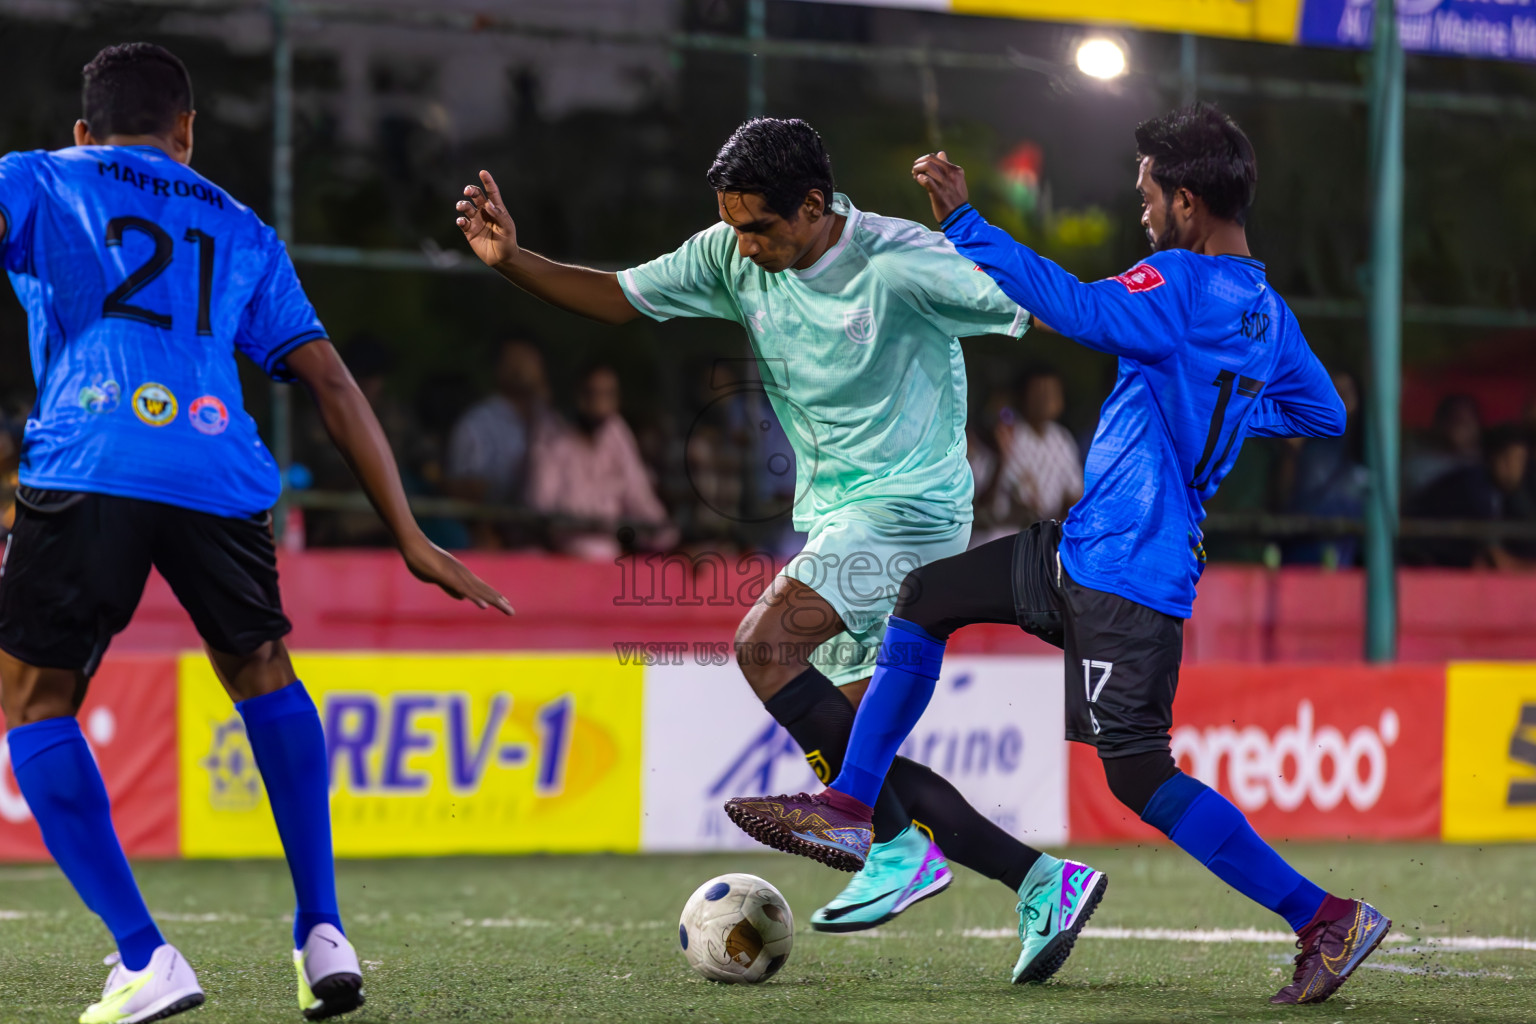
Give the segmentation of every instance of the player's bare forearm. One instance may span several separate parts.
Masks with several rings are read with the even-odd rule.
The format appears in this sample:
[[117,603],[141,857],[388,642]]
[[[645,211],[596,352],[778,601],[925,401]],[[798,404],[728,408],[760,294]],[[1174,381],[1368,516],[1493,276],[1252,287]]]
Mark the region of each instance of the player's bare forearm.
[[522,248],[518,243],[516,226],[492,174],[482,169],[478,184],[464,186],[463,197],[455,203],[456,222],[476,256],[511,282],[544,302],[603,323],[622,324],[640,315],[621,290],[616,274],[556,262]]
[[422,535],[409,508],[392,451],[374,412],[331,343],[322,341],[304,345],[288,356],[289,368],[311,394],[329,436],[358,479],[366,494],[402,549]]
[[513,609],[504,597],[427,538],[416,523],[405,494],[393,453],[376,415],[332,345],[326,340],[303,345],[287,357],[287,366],[309,392],[315,402],[327,432],[393,536],[411,572],[423,581],[435,584],[457,599],[467,599],[480,608],[494,607],[510,615]]
[[560,263],[524,249],[519,249],[513,257],[495,265],[494,269],[510,282],[544,302],[599,322],[614,325],[625,323],[641,315],[623,294],[615,273]]

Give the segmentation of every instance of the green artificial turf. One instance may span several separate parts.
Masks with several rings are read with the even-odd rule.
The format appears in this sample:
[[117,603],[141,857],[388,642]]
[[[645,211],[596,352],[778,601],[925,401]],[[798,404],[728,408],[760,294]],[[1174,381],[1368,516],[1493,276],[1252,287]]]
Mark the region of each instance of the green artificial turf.
[[[1528,846],[1284,845],[1296,866],[1336,892],[1362,895],[1394,919],[1394,936],[1329,1003],[1313,1007],[1269,1007],[1267,1000],[1288,978],[1292,948],[1281,942],[1207,942],[1085,936],[1061,973],[1048,985],[1014,987],[1008,975],[1017,952],[1013,898],[999,884],[961,870],[951,891],[864,936],[819,936],[805,926],[811,912],[847,878],[810,862],[770,853],[689,856],[468,858],[345,862],[339,868],[343,913],[364,963],[368,1005],[345,1021],[385,1021],[1251,1021],[1536,1021],[1536,950],[1456,950],[1417,941],[1442,937],[1536,937],[1536,850]],[[177,1020],[202,1023],[299,1021],[291,966],[288,880],[281,862],[146,862],[136,866],[148,901],[168,935],[197,969],[209,1002]],[[0,867],[0,1022],[71,1021],[98,993],[111,940],[52,867]],[[799,922],[795,949],[781,974],[761,986],[719,986],[693,975],[677,948],[677,916],[686,897],[702,880],[727,871],[749,871],[771,880],[787,895]],[[1282,921],[1234,893],[1172,847],[1074,848],[1073,855],[1109,872],[1110,889],[1091,926],[1098,929],[1285,929]]]

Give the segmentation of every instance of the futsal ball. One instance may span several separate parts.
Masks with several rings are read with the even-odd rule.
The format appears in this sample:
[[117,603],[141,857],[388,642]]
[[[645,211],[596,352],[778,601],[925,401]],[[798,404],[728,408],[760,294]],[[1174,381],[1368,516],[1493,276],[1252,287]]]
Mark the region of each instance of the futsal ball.
[[683,953],[694,971],[715,982],[748,984],[765,981],[779,971],[787,960],[793,943],[793,921],[791,909],[781,893],[771,883],[750,874],[730,873],[707,881],[695,891],[684,906],[680,920],[679,937]]

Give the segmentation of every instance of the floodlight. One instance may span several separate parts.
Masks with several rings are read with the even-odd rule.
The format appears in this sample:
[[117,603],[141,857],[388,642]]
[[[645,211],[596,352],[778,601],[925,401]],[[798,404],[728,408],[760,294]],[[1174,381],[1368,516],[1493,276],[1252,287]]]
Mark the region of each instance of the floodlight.
[[1103,80],[1115,79],[1125,74],[1127,67],[1126,55],[1120,44],[1107,38],[1090,38],[1081,43],[1076,52],[1076,65],[1081,72],[1091,77]]

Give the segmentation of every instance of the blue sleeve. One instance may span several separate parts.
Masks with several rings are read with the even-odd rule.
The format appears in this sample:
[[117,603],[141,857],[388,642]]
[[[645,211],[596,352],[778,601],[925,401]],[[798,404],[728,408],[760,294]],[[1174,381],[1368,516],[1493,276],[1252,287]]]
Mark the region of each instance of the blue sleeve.
[[38,190],[34,154],[17,152],[0,157],[0,214],[4,219],[3,233],[0,233],[0,261],[7,270],[20,270],[27,265],[27,225],[31,217]]
[[1196,284],[1183,261],[1172,253],[1158,253],[1120,276],[1087,284],[985,221],[971,206],[965,205],[944,222],[943,230],[959,251],[994,279],[1010,298],[1054,330],[1090,348],[1149,364],[1165,359],[1188,332],[1196,305]]
[[273,379],[286,382],[294,379],[283,361],[287,355],[304,344],[328,337],[325,330],[299,282],[293,265],[283,244],[272,233],[268,240],[268,271],[252,297],[235,343],[237,348],[255,362]]
[[1267,383],[1248,421],[1247,433],[1255,436],[1278,437],[1332,437],[1342,435],[1346,425],[1345,408],[1330,376],[1305,341],[1299,330],[1292,326],[1282,337],[1283,348],[1273,374],[1274,379]]

